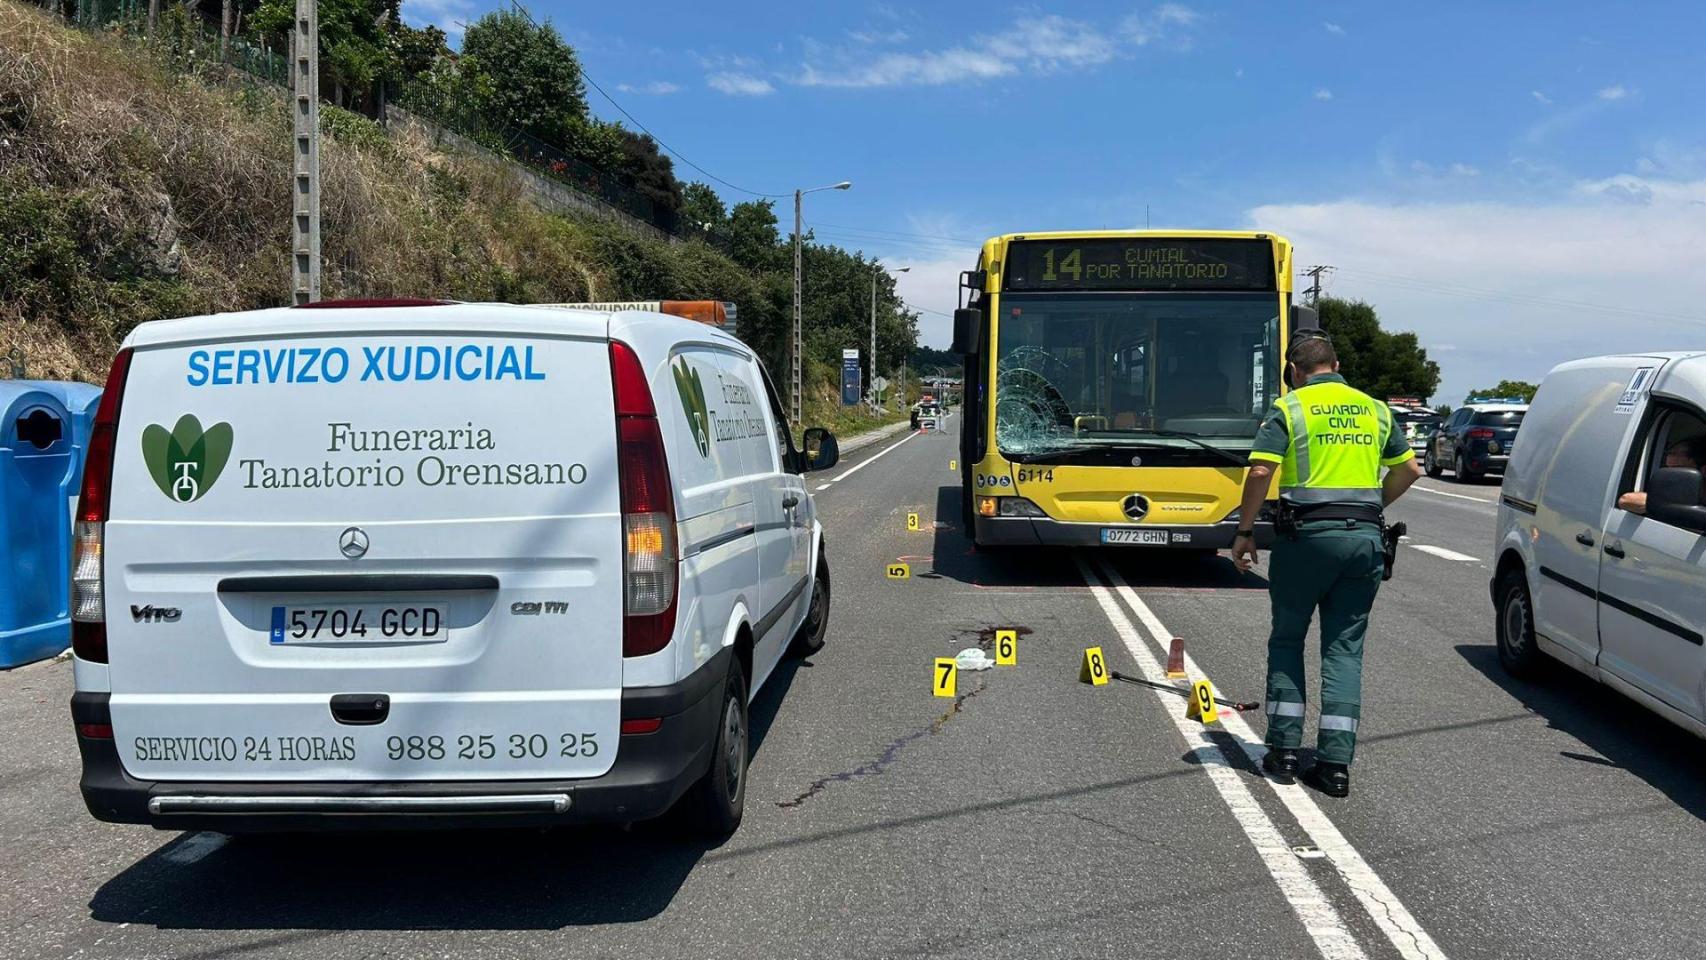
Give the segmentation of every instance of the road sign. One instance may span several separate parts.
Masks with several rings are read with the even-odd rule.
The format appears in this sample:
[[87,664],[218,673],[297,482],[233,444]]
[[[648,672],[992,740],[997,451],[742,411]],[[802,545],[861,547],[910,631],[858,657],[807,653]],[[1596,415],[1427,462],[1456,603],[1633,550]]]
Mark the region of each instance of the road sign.
[[889,382],[885,377],[877,376],[872,379],[871,384],[872,388],[875,392],[880,393],[888,388]]
[[842,387],[842,406],[852,406],[861,403],[860,383],[862,374],[860,364],[860,352],[856,349],[849,348],[843,350]]

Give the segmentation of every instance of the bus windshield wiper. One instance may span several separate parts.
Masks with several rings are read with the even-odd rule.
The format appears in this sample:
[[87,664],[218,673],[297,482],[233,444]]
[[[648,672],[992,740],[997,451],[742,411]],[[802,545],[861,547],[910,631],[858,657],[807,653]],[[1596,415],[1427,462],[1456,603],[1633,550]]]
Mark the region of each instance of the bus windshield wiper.
[[1213,453],[1241,467],[1248,467],[1248,461],[1224,449],[1208,443],[1201,439],[1199,435],[1184,431],[1155,429],[1139,429],[1134,432],[1146,435],[1187,441]]
[[[1022,454],[1003,454],[1008,460],[1018,463],[1044,462],[1055,458],[1087,452],[1102,452],[1129,449],[1152,449],[1175,450],[1180,449],[1170,444],[1138,439],[1114,441],[1100,441],[1088,443],[1076,443],[1046,450]],[[1161,437],[1183,439],[1216,454],[1241,467],[1249,466],[1246,461],[1229,452],[1202,441],[1188,434],[1175,434],[1170,431],[1146,431],[1140,432]]]

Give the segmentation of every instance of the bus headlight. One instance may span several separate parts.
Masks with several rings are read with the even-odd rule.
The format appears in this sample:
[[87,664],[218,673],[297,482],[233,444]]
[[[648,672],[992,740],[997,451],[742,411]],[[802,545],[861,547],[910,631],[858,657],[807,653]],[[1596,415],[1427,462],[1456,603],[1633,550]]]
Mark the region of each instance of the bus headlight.
[[1045,512],[1031,501],[1023,497],[1003,497],[998,499],[998,516],[1007,517],[1031,517],[1040,518],[1046,516]]

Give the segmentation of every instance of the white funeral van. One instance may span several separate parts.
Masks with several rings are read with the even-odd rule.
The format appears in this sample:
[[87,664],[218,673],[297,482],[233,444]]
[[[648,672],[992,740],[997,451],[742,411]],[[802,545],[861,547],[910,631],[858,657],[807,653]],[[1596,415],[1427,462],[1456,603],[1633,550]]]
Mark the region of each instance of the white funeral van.
[[99,820],[225,831],[644,820],[682,804],[708,834],[727,834],[741,819],[748,749],[747,705],[791,647],[809,652],[823,645],[830,591],[823,533],[801,473],[834,465],[838,447],[826,430],[807,431],[810,456],[795,448],[773,386],[750,349],[714,326],[660,313],[418,301],[350,301],[149,323],[135,329],[116,356],[95,423],[76,526],[73,717],[83,760],[82,794]]
[[1499,656],[1508,670],[1529,676],[1542,656],[1553,658],[1603,682],[1692,732],[1706,737],[1706,506],[1701,493],[1706,457],[1706,352],[1597,357],[1559,365],[1547,375],[1526,415],[1502,484],[1492,585]]

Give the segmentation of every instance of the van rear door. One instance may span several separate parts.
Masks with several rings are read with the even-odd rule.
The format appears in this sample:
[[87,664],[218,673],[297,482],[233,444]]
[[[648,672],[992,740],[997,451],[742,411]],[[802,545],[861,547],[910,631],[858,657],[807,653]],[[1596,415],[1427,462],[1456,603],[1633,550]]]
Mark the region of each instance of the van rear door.
[[532,319],[526,309],[454,305],[403,309],[292,310],[192,321],[171,333],[138,338],[119,419],[105,564],[113,728],[127,772],[147,780],[383,781],[580,778],[606,773],[618,749],[622,676],[621,549],[610,370],[604,317]]

